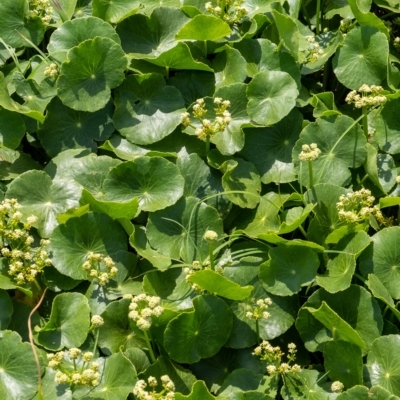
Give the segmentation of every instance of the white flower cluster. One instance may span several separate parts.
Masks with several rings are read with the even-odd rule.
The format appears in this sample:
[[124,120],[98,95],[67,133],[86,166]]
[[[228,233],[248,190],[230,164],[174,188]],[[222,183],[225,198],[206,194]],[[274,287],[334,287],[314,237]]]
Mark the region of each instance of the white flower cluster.
[[340,31],[343,33],[344,37],[354,26],[355,25],[352,19],[348,18],[345,18],[340,21],[340,28],[339,26]]
[[[68,350],[68,356],[73,362],[73,369],[72,371],[63,367],[61,362],[64,360],[67,353],[62,351],[55,353],[47,353],[48,365],[49,367],[57,371],[55,377],[55,381],[57,384],[84,385],[96,386],[99,384],[101,375],[98,371],[99,367],[99,363],[92,360],[94,356],[92,352],[83,352],[77,348],[72,348]],[[75,362],[80,358],[80,363]]]
[[264,299],[259,299],[253,304],[248,304],[246,307],[246,317],[250,319],[258,320],[262,319],[266,319],[270,317],[270,313],[266,311],[268,307],[272,304],[272,302],[270,298],[266,298]]
[[281,360],[284,355],[279,346],[273,347],[268,341],[264,341],[256,348],[252,354],[258,356],[262,360],[268,362],[267,371],[270,375],[283,374],[293,373],[297,373],[301,371],[301,367],[297,364],[289,365],[295,361],[297,349],[295,344],[293,343],[288,344],[287,363],[282,363]]
[[57,64],[56,63],[52,63],[45,69],[44,74],[47,77],[55,78],[57,77],[59,73]]
[[104,323],[104,322],[103,318],[99,315],[93,315],[91,319],[91,325],[96,328],[97,328],[103,325]]
[[[248,14],[247,8],[243,7],[244,0],[225,0],[224,4],[222,4],[222,0],[216,0],[214,6],[212,2],[207,2],[205,5],[206,10],[211,13],[220,18],[230,25],[237,24],[241,22],[244,17]],[[225,5],[225,10],[221,9]]]
[[314,36],[307,36],[306,38],[309,44],[308,51],[308,53],[306,57],[305,63],[311,63],[316,62],[323,53],[324,53],[322,48],[321,50],[319,43],[317,43]]
[[86,260],[82,266],[83,269],[88,272],[90,277],[98,280],[98,285],[102,286],[106,285],[112,277],[116,276],[118,271],[112,258],[108,256],[106,257],[101,254],[97,253],[89,252]]
[[26,223],[22,223],[23,214],[19,210],[21,207],[16,199],[6,199],[0,203],[0,233],[1,255],[9,260],[9,268],[8,273],[15,278],[17,284],[21,285],[29,282],[33,282],[35,278],[42,270],[46,266],[52,265],[48,253],[45,249],[51,242],[48,240],[42,239],[38,248],[32,248],[35,239],[28,233],[32,226],[37,221],[37,217],[32,215],[26,219]]
[[380,224],[387,225],[389,222],[383,215],[379,208],[373,205],[375,198],[371,195],[371,191],[363,188],[361,190],[343,195],[339,197],[339,202],[336,203],[339,219],[340,219],[349,223],[354,223],[363,221],[369,218],[370,215],[374,215],[377,220]]
[[203,238],[207,243],[214,243],[218,241],[218,233],[212,230],[207,230],[204,235]]
[[48,24],[50,23],[52,19],[52,15],[54,11],[53,7],[51,7],[51,1],[49,0],[30,0],[29,4],[30,8],[30,9],[29,13],[31,17],[40,17],[44,24]]
[[202,266],[200,262],[198,261],[193,261],[192,266],[192,268],[186,267],[183,268],[183,272],[185,273],[186,277],[186,282],[188,282],[191,286],[197,293],[201,293],[204,292],[204,289],[200,286],[194,283],[192,283],[189,281],[189,277],[197,271],[201,270],[202,268]]
[[170,379],[168,375],[164,375],[160,377],[162,389],[163,390],[159,391],[155,390],[159,384],[156,378],[151,376],[147,379],[147,383],[145,380],[141,380],[137,381],[133,390],[133,394],[135,395],[138,400],[175,400],[175,386],[171,379]]
[[316,160],[319,156],[321,152],[322,151],[318,148],[316,143],[312,143],[309,145],[306,144],[302,145],[302,150],[298,156],[300,161],[312,161]]
[[154,296],[148,296],[145,294],[140,294],[140,295],[133,297],[129,306],[130,313],[129,311],[128,317],[134,321],[139,329],[143,331],[147,331],[151,327],[152,321],[152,316],[158,317],[164,312],[164,308],[159,305],[161,301],[160,297]]
[[334,381],[331,385],[331,391],[335,393],[341,393],[343,391],[344,387],[343,383],[339,381]]
[[[207,114],[207,110],[205,107],[205,103],[204,99],[198,99],[193,107],[193,117],[199,120],[202,126],[201,128],[195,128],[195,132],[199,139],[203,140],[212,136],[219,132],[223,132],[230,123],[231,121],[231,115],[227,109],[231,106],[230,101],[219,98],[215,98],[213,103],[217,105],[214,109],[216,116],[214,121],[202,118]],[[181,113],[181,122],[185,127],[192,126],[192,123],[189,112]]]
[[364,84],[357,90],[359,91],[354,90],[349,93],[345,99],[348,104],[354,104],[355,108],[371,107],[378,106],[386,102],[387,98],[380,93],[384,90],[383,87],[374,85],[369,86]]

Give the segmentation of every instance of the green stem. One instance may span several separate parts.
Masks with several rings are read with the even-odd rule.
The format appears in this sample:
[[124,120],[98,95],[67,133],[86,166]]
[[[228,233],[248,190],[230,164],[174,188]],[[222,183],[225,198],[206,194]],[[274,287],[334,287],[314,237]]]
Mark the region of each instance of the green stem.
[[277,46],[276,51],[279,51],[281,48],[284,42],[282,38]]
[[386,305],[384,310],[382,314],[382,317],[384,317],[387,312],[389,308],[389,307],[390,306]]
[[95,336],[95,341],[93,349],[93,353],[94,355],[96,354],[96,350],[98,345],[99,333],[99,329],[97,329],[96,338]]
[[330,68],[330,59],[328,59],[325,64],[324,66],[323,75],[323,91],[325,92],[327,89],[328,84],[329,80]]
[[311,29],[311,24],[310,19],[307,12],[306,7],[304,5],[304,1],[302,1],[301,7],[303,14],[304,17],[307,23],[309,28]]
[[153,364],[154,362],[155,364],[156,360],[151,344],[148,336],[146,331],[143,331],[146,343],[150,354],[150,358]]
[[320,24],[321,4],[321,0],[317,0],[316,18],[316,34],[319,35],[320,33]]
[[223,19],[225,12],[226,4],[226,0],[222,0],[221,3],[221,10],[220,15],[221,19]]
[[211,270],[215,270],[214,255],[213,251],[214,249],[213,243],[209,243],[209,252],[210,266]]
[[35,286],[38,290],[39,294],[42,294],[43,291],[36,279],[35,277],[33,280],[33,282],[35,285]]
[[256,329],[257,341],[259,345],[261,342],[261,340],[259,330],[259,322],[257,318],[256,321]]
[[368,130],[368,112],[367,107],[364,106],[362,109],[363,118],[362,119],[363,130],[365,135],[368,141],[368,135],[369,137]]
[[166,78],[169,79],[170,75],[170,70],[168,66],[166,66]]
[[299,227],[298,227],[301,232],[306,239],[308,239],[307,233],[306,232],[302,226],[303,225],[299,225]]
[[313,187],[314,182],[313,181],[313,168],[312,161],[308,161],[309,173],[309,185],[311,190]]
[[207,156],[210,151],[210,138],[208,135],[206,138],[206,154]]
[[360,182],[360,186],[369,176],[367,173],[362,179]]
[[204,56],[206,59],[208,51],[207,48],[207,42],[205,39],[204,44]]

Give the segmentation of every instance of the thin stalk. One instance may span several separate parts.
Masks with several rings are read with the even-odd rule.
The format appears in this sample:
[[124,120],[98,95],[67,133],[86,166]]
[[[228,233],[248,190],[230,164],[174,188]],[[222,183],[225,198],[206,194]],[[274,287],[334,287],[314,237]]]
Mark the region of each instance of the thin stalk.
[[93,349],[93,354],[96,354],[96,350],[98,346],[99,334],[99,330],[97,327],[97,332],[96,334],[95,341]]
[[150,358],[153,363],[157,362],[156,361],[156,360],[151,344],[148,336],[146,331],[143,331],[146,343],[150,354]]
[[299,225],[299,227],[298,227],[301,232],[306,239],[308,239],[307,233],[306,232],[302,226],[303,225]]
[[35,277],[33,280],[33,282],[39,293],[40,294],[42,293],[42,289],[39,284],[37,280],[36,279]]
[[276,51],[279,51],[281,48],[284,42],[282,38],[277,46]]
[[206,138],[206,154],[207,156],[210,151],[210,138],[208,135]]
[[259,321],[260,320],[256,319],[256,329],[257,341],[259,345],[261,342],[261,340],[259,330]]
[[306,7],[304,5],[304,1],[302,1],[301,8],[301,9],[303,13],[303,15],[306,21],[309,28],[311,29],[311,24],[310,19],[307,12]]
[[384,310],[382,314],[382,316],[383,318],[386,314],[389,308],[389,307],[390,306],[386,305]]
[[325,92],[327,89],[328,84],[329,80],[330,70],[330,59],[328,59],[325,64],[324,66],[323,75],[323,91]]
[[321,5],[321,0],[317,0],[316,18],[316,34],[319,35],[320,33],[320,23]]
[[226,0],[222,0],[221,3],[221,9],[220,16],[222,20],[225,14],[226,2]]
[[370,176],[367,174],[361,179],[360,184],[360,185]]
[[299,169],[300,169],[299,173],[299,177],[300,193],[302,197],[303,195],[303,190],[302,173],[302,162],[300,162]]
[[208,248],[209,246],[209,254],[210,267],[214,272],[215,268],[214,256],[213,249],[213,243],[209,243]]
[[28,332],[29,340],[32,350],[37,368],[38,378],[38,400],[44,400],[44,396],[42,387],[41,370],[40,362],[38,356],[35,345],[34,344],[32,328],[31,323],[31,319],[33,315],[37,310],[40,306],[43,301],[44,298],[47,291],[47,288],[45,288],[39,301],[36,305],[31,311],[28,317]]
[[309,175],[309,185],[311,190],[313,187],[314,182],[313,181],[313,168],[312,161],[308,161]]
[[368,141],[368,135],[369,137],[368,130],[368,111],[366,106],[365,105],[362,109],[362,113],[363,115],[362,120],[363,130],[365,135]]
[[169,79],[170,75],[170,69],[167,65],[166,67],[166,78]]
[[207,41],[205,39],[204,44],[204,56],[206,59],[208,52],[207,45]]

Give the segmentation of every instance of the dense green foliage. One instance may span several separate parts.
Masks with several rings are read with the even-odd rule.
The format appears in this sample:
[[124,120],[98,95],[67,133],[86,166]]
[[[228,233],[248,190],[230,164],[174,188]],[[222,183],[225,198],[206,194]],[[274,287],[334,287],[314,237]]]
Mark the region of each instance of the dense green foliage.
[[0,398],[5,400],[140,399],[213,400],[334,400],[394,400],[400,398],[400,212],[400,0],[163,0],[0,0]]

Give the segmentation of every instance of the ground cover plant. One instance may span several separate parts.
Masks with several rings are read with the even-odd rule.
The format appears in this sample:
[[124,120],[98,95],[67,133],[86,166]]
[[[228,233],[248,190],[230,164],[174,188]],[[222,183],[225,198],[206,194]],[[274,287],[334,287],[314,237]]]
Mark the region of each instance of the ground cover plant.
[[211,0],[1,0],[0,7],[0,399],[11,400],[131,399],[140,400],[268,400],[272,399],[347,400],[391,400],[400,399],[400,222],[400,2],[396,0]]

